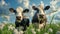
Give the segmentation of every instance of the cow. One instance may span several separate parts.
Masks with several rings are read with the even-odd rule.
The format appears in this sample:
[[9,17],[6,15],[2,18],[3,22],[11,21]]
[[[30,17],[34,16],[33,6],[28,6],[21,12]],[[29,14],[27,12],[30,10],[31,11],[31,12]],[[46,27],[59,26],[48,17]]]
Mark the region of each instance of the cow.
[[15,24],[15,28],[18,29],[19,32],[19,30],[26,31],[27,27],[29,27],[29,17],[28,19],[25,15],[24,17],[24,13],[28,13],[29,11],[29,9],[24,9],[23,11],[23,8],[19,7],[15,10],[12,8],[9,9],[11,13],[15,13],[16,17]]
[[40,7],[32,6],[33,10],[36,10],[36,12],[33,17],[32,20],[33,27],[37,28],[38,29],[45,28],[47,20],[46,15],[44,11],[49,9],[50,7],[51,6],[46,6],[44,9],[41,3],[39,6]]

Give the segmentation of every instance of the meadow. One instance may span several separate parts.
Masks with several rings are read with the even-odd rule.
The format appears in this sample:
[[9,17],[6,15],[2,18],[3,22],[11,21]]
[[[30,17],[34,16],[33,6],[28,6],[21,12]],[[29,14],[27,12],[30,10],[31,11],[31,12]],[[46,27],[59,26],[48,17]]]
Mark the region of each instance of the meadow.
[[[45,29],[43,28],[39,30],[38,30],[32,26],[34,26],[35,25],[31,24],[30,25],[25,32],[25,34],[60,34],[60,22],[54,23],[53,22],[54,16],[53,16],[50,22],[51,23],[46,24]],[[0,34],[22,34],[24,32],[22,31],[17,31],[17,29],[15,29],[15,24],[9,23],[3,23],[1,24],[0,25]]]
[[[25,33],[26,34],[60,34],[60,23],[55,23],[57,24],[52,23],[54,24],[47,24],[45,29],[43,29],[39,30],[39,31],[32,27],[34,26],[31,24],[30,25],[27,29]],[[16,26],[13,24],[5,24],[5,26],[1,29],[0,30],[0,34],[16,34],[17,31],[15,30],[13,26]],[[32,31],[33,30],[35,31]]]

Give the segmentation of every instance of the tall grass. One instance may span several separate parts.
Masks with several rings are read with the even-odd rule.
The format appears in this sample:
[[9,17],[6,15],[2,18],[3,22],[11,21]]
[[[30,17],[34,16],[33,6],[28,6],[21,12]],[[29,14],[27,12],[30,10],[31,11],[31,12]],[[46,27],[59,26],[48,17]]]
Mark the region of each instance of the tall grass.
[[[56,34],[56,32],[60,30],[60,24],[60,23],[54,24],[52,23],[54,18],[54,16],[53,16],[50,22],[50,24],[46,24],[46,28],[44,29],[40,29],[40,31],[38,31],[35,29],[32,24],[30,24],[30,25],[27,29],[25,33],[26,34],[33,34],[31,29],[33,29],[34,28],[34,30],[36,33],[37,34],[46,34],[44,33],[51,34]],[[2,30],[0,28],[0,34],[13,34],[13,30],[8,30],[8,26],[11,25],[15,26],[13,25],[15,24],[6,24]],[[57,26],[58,24],[59,26]]]
[[55,15],[53,15],[51,20],[50,23],[50,28],[53,21]]
[[[51,34],[56,34],[56,32],[60,30],[60,27],[57,27],[56,24],[48,24],[46,26],[46,31],[43,30],[45,29],[42,29],[38,32],[39,31],[35,30],[36,34],[42,34],[46,33]],[[1,30],[0,28],[0,34],[13,34],[13,30],[8,30],[8,26],[7,28],[8,25],[4,26],[5,27]],[[31,28],[32,29],[33,29],[33,25],[30,25],[26,31],[25,33],[28,34],[32,34]],[[54,31],[53,32],[49,32],[49,28],[50,28]],[[51,27],[49,26],[51,25]],[[59,26],[60,26],[60,25],[59,24]]]

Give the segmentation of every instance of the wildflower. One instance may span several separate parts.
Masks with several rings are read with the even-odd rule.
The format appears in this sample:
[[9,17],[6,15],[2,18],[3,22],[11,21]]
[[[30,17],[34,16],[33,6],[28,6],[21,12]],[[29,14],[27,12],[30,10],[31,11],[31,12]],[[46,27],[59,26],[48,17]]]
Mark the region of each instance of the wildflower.
[[36,32],[34,31],[31,32],[34,34],[36,34]]
[[34,28],[30,29],[33,31],[34,31]]
[[48,29],[49,32],[53,32],[53,29],[51,28]]
[[35,33],[34,28],[31,29],[33,34],[36,34],[36,31]]
[[19,34],[18,30],[16,29],[14,29],[13,33],[15,34]]
[[57,31],[56,34],[60,34],[60,31]]
[[15,27],[11,25],[9,27],[8,25],[8,30],[13,30]]
[[43,33],[46,34],[50,34],[48,33]]
[[60,25],[56,24],[57,27],[60,27],[58,26]]
[[0,24],[0,29],[4,29],[2,28],[6,25],[4,24]]
[[23,31],[19,31],[19,34],[23,34]]
[[40,32],[40,29],[37,29],[38,32]]

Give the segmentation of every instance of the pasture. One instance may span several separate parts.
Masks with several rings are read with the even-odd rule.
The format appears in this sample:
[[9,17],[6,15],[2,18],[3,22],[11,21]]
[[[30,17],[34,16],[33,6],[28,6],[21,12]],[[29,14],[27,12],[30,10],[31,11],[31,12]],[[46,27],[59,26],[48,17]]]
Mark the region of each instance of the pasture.
[[[46,29],[36,30],[35,27],[34,29],[32,24],[30,24],[30,25],[27,29],[25,33],[26,34],[60,34],[60,23],[54,24],[55,23],[51,24],[47,24],[45,28]],[[13,27],[10,27],[10,29],[7,27],[11,25],[14,26],[16,25],[12,24],[5,24],[5,26],[1,29],[0,30],[0,34],[14,34],[14,30]],[[34,31],[33,32],[33,30],[34,30]],[[15,32],[15,34],[16,34],[16,33]]]

